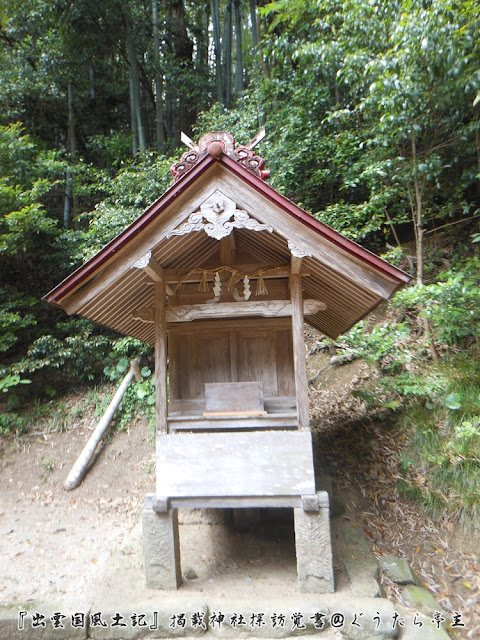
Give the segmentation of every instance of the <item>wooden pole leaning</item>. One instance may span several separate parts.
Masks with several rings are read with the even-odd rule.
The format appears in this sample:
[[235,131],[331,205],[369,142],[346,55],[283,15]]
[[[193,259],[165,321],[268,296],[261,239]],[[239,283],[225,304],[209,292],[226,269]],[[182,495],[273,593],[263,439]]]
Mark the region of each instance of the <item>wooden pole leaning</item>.
[[295,382],[297,409],[299,429],[309,429],[309,414],[308,385],[306,372],[304,330],[302,284],[302,276],[299,274],[290,274],[290,292],[292,304],[292,334]]
[[89,463],[103,435],[113,418],[126,390],[134,376],[140,379],[139,364],[139,359],[133,359],[130,364],[130,369],[117,390],[102,418],[95,429],[69,474],[64,484],[64,489],[71,490],[77,487],[81,482],[86,472]]

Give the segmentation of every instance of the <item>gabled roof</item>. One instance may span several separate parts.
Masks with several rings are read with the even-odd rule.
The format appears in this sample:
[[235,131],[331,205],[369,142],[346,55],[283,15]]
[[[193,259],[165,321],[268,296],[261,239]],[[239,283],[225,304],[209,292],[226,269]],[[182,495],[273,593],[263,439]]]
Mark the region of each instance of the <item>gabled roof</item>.
[[77,313],[125,334],[153,343],[153,326],[131,316],[136,308],[153,306],[153,289],[150,278],[141,270],[132,266],[149,252],[160,267],[179,274],[214,263],[219,250],[219,241],[200,230],[183,235],[170,235],[217,192],[231,199],[251,218],[272,228],[273,232],[251,231],[247,228],[234,229],[237,247],[254,256],[263,267],[289,263],[292,255],[303,256],[303,268],[309,275],[303,278],[304,296],[326,302],[327,309],[306,318],[306,322],[333,339],[346,331],[379,304],[410,280],[410,276],[322,223],[280,194],[236,159],[216,147],[214,154],[207,152],[196,158],[196,163],[179,176],[174,184],[134,222],[93,257],[45,296],[47,301],[64,309],[69,313]]

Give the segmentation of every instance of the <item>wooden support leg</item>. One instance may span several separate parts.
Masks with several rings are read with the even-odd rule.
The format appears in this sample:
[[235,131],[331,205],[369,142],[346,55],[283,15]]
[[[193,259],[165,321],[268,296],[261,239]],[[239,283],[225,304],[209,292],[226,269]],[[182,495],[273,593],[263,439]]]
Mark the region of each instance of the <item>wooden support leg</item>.
[[308,387],[306,371],[306,364],[304,334],[304,310],[302,292],[302,284],[300,275],[290,275],[290,284],[292,307],[292,334],[294,366],[295,383],[299,429],[309,430],[309,410]]
[[180,550],[178,528],[178,517],[176,509],[170,509],[165,513],[157,513],[147,506],[143,514],[143,534],[145,565],[146,587],[154,589],[177,589],[182,582],[180,564]]
[[[317,512],[313,511],[306,511],[301,508],[294,508],[295,534],[298,579],[300,591],[312,593],[334,593],[334,582],[331,545],[329,510],[328,506],[320,506]],[[324,492],[320,492],[324,502]]]

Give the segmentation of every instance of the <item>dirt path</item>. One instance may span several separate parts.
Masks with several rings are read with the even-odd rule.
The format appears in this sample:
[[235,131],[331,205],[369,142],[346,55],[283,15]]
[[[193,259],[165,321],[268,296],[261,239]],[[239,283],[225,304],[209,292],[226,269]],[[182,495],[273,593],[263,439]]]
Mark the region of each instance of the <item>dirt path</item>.
[[[71,493],[63,490],[63,482],[88,438],[92,424],[71,429],[66,433],[46,433],[18,441],[4,440],[0,442],[0,564],[1,569],[0,602],[24,602],[60,598],[68,601],[84,591],[98,573],[106,569],[111,551],[124,549],[139,520],[145,494],[155,489],[154,452],[150,426],[144,421],[139,421],[126,431],[114,431],[107,437],[101,452],[83,484]],[[355,521],[362,529],[376,554],[392,553],[406,558],[447,613],[462,612],[466,626],[465,638],[480,638],[480,549],[477,540],[466,540],[448,521],[434,523],[423,517],[414,506],[398,498],[395,487],[399,443],[382,423],[370,421],[359,401],[351,397],[350,390],[370,373],[368,367],[358,362],[328,372],[329,380],[312,394],[312,412],[314,416],[316,461],[332,474],[335,493],[345,501],[346,511],[335,522],[336,528],[344,521]],[[244,558],[231,559],[228,553],[215,558],[213,552],[204,554],[207,565],[221,586],[229,572],[241,576],[245,589],[258,574],[268,591],[268,577],[272,564],[262,564],[262,550],[259,546],[258,562],[250,563]],[[387,597],[400,602],[401,596],[394,584],[383,579]],[[340,588],[348,588],[337,559],[337,583]],[[280,549],[278,557],[283,567],[286,557]],[[195,558],[194,547],[189,557]]]
[[71,467],[88,439],[90,431],[84,427],[61,434],[53,433],[3,444],[0,462],[0,561],[2,577],[0,584],[0,601],[6,602],[32,600],[42,600],[79,593],[107,559],[111,550],[123,544],[133,526],[137,524],[145,493],[154,488],[154,453],[149,425],[140,421],[127,431],[113,433],[107,440],[85,482],[73,492],[63,490],[63,483]]

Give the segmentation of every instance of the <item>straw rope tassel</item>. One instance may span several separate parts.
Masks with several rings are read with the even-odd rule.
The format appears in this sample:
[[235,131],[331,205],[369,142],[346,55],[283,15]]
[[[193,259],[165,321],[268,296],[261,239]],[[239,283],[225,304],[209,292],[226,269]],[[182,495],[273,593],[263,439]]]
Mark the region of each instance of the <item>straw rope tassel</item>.
[[258,277],[256,291],[256,295],[259,296],[263,296],[268,294],[268,293],[263,276],[263,271],[259,269],[258,273]]
[[225,287],[226,291],[231,292],[235,283],[235,281],[238,275],[238,272],[234,269],[232,270],[231,271],[231,275]]
[[206,292],[208,291],[207,280],[207,271],[203,271],[202,274],[198,289],[198,291],[202,292]]

